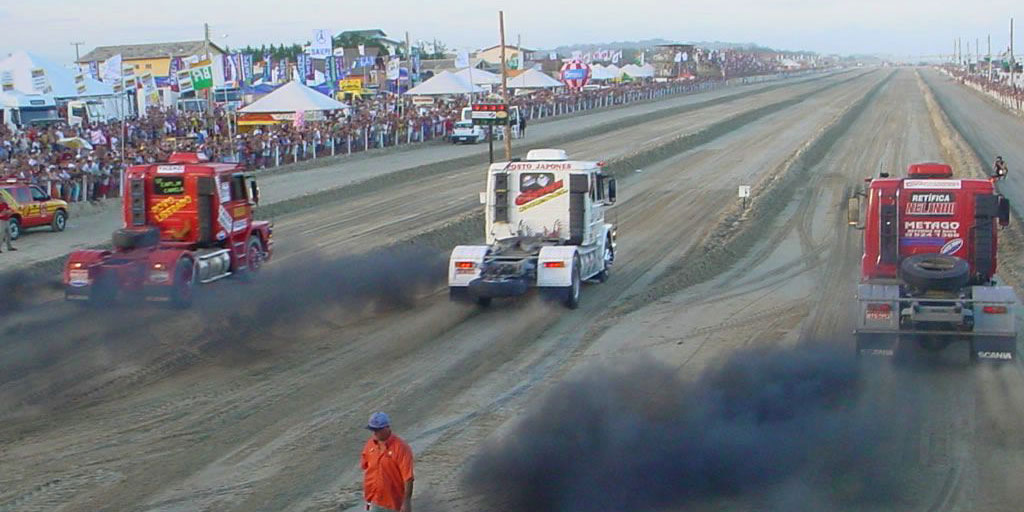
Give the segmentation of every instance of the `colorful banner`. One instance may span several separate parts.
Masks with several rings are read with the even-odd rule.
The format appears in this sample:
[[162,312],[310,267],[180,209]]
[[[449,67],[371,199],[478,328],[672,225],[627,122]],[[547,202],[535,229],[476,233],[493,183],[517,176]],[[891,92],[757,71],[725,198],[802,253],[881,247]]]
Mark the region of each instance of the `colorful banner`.
[[193,90],[199,91],[213,87],[213,80],[212,63],[207,60],[203,60],[190,67],[190,71]]
[[102,82],[110,84],[120,83],[122,70],[122,58],[120,53],[107,59],[104,63],[102,74]]
[[170,88],[174,91],[179,91],[178,82],[178,74],[183,68],[183,60],[179,57],[172,57],[169,62],[168,81]]
[[93,61],[89,63],[89,73],[91,77],[95,80],[99,80],[99,61]]
[[77,95],[84,95],[87,91],[84,74],[80,73],[75,75],[74,80],[76,88]]
[[325,61],[326,66],[327,82],[333,86],[338,78],[337,74],[337,60],[333,57],[328,57]]
[[315,79],[315,70],[314,65],[313,58],[307,55],[307,57],[305,60],[305,78],[308,83],[312,83]]
[[33,89],[36,92],[42,94],[47,94],[52,91],[44,69],[42,68],[35,68],[31,70],[31,77]]
[[286,82],[291,80],[289,69],[289,62],[287,58],[282,58],[284,59],[280,59],[278,71],[278,76],[276,80],[278,82]]
[[251,84],[254,80],[254,56],[250,54],[244,54],[243,57],[243,66],[242,64],[243,75],[245,82]]
[[5,92],[14,90],[14,80],[13,71],[9,70],[0,71],[0,90]]
[[361,76],[356,78],[352,78],[342,79],[338,81],[338,86],[341,91],[348,92],[360,92],[362,89],[362,80]]
[[233,69],[235,81],[240,86],[244,80],[243,57],[241,53],[237,53],[232,55],[232,63],[234,67]]
[[181,94],[185,94],[193,91],[191,73],[189,69],[182,69],[176,73],[176,90]]
[[221,54],[223,75],[225,82],[229,82],[233,81],[233,76],[231,62],[231,58],[229,54]]
[[300,82],[304,84],[306,83],[306,63],[310,60],[308,55],[301,53],[297,56],[297,66],[296,73],[298,74]]
[[263,62],[263,66],[262,81],[265,83],[270,83],[272,78],[272,74],[271,69],[272,67],[270,54],[264,56]]

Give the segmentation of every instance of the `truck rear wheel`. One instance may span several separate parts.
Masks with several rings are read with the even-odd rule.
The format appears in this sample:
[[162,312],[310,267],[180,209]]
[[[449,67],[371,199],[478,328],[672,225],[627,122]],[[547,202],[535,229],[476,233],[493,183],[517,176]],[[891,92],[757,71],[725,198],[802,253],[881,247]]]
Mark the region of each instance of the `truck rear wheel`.
[[565,302],[565,306],[570,309],[576,309],[580,306],[580,301],[582,285],[580,275],[580,262],[578,256],[573,259],[573,267],[571,280],[571,284],[565,290],[566,295]]
[[904,259],[900,264],[901,276],[904,281],[911,286],[920,290],[932,290],[955,291],[967,284],[969,280],[969,266],[966,260],[953,256],[940,254],[919,254]]
[[195,282],[194,267],[190,260],[182,259],[177,264],[174,275],[174,280],[172,284],[171,301],[176,307],[183,308],[188,307],[192,304],[194,293],[194,286]]

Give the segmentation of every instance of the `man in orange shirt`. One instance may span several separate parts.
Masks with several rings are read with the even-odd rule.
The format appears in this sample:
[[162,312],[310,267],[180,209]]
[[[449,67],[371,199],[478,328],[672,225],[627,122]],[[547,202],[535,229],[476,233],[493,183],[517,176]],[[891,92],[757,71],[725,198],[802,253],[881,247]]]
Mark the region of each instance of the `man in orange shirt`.
[[361,466],[364,471],[364,497],[366,501],[366,510],[384,512],[412,512],[411,498],[414,478],[413,469],[413,454],[411,448],[400,438],[392,433],[389,416],[382,412],[377,412],[370,416],[367,428],[374,433],[365,445],[361,455]]

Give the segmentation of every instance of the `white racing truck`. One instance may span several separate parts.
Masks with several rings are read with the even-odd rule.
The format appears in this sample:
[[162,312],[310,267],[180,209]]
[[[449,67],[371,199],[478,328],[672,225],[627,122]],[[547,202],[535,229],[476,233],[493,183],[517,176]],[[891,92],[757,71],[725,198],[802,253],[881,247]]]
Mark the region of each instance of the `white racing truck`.
[[545,298],[561,301],[572,310],[579,306],[582,282],[586,280],[605,281],[615,257],[616,227],[605,219],[606,210],[615,202],[616,190],[615,179],[602,171],[603,162],[569,160],[564,150],[538,149],[529,152],[525,161],[516,160],[491,164],[487,176],[487,191],[481,194],[481,203],[485,205],[485,225],[486,245],[463,245],[455,247],[450,257],[449,270],[450,295],[453,300],[475,302],[483,306],[489,305],[492,299],[523,295],[532,287],[537,287]]

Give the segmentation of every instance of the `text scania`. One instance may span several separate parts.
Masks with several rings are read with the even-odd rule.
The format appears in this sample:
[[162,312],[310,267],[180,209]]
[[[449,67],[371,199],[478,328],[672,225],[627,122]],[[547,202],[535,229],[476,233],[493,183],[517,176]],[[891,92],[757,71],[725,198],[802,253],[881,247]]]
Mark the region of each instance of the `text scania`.
[[957,221],[904,221],[904,237],[915,238],[951,238],[958,237],[961,223]]

